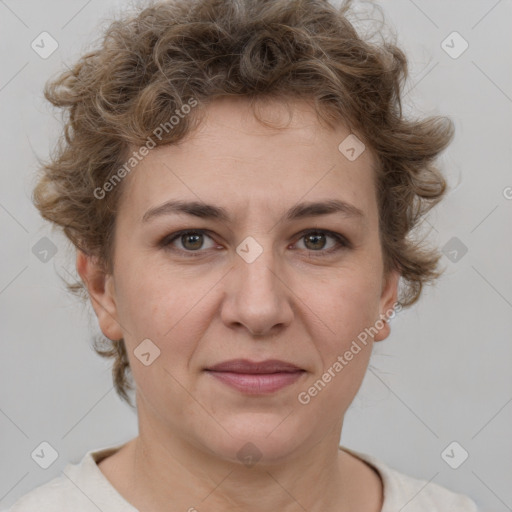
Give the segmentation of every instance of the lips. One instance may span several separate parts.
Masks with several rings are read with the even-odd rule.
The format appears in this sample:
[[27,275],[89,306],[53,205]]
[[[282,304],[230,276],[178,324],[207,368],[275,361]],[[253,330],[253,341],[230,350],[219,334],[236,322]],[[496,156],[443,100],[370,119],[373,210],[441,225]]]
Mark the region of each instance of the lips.
[[271,359],[259,362],[253,362],[246,359],[235,359],[219,363],[207,369],[211,371],[226,372],[246,374],[261,374],[284,373],[303,371],[302,369],[290,363],[274,359]]
[[218,381],[245,394],[252,395],[262,395],[272,393],[292,384],[302,377],[305,371],[294,364],[278,360],[267,360],[259,362],[254,362],[244,359],[236,359],[217,364],[205,370]]

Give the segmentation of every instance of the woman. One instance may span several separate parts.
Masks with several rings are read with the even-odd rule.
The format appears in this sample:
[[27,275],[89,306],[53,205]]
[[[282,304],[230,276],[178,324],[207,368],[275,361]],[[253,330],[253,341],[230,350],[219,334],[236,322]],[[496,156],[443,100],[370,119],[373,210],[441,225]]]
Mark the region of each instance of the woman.
[[339,446],[344,416],[363,380],[374,344],[390,335],[389,317],[418,300],[423,284],[438,277],[438,252],[416,245],[407,235],[444,195],[446,183],[433,162],[454,135],[451,123],[440,117],[411,122],[401,115],[400,86],[407,72],[405,55],[392,43],[377,47],[361,39],[345,17],[349,4],[338,10],[323,1],[191,0],[156,4],[111,25],[100,48],[88,54],[46,87],[46,98],[69,113],[60,150],[44,168],[33,199],[42,216],[62,227],[77,249],[76,265],[82,282],[68,285],[72,291],[86,291],[111,350],[97,352],[114,358],[113,373],[117,393],[129,402],[128,390],[134,387],[140,435],[123,445],[88,452],[79,465],[67,465],[63,475],[25,495],[9,510],[16,512],[71,510],[136,511],[366,511],[476,511],[473,501],[439,486],[401,474],[375,458]]

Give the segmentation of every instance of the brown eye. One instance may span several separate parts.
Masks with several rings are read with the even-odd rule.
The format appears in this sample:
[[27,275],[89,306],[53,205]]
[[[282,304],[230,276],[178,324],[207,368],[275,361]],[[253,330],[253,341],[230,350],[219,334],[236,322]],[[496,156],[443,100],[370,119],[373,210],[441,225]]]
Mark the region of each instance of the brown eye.
[[321,232],[313,232],[304,236],[304,238],[306,247],[311,250],[320,250],[324,248],[326,244],[326,239],[325,235]]
[[[313,230],[309,229],[299,234],[300,238],[298,243],[302,242],[305,246],[298,248],[304,250],[311,256],[317,257],[333,255],[335,253],[352,248],[351,243],[342,235],[338,233],[325,230]],[[331,240],[329,245],[329,239]]]
[[[184,230],[173,233],[165,237],[159,244],[163,248],[181,256],[205,256],[209,253],[208,249],[215,249],[215,240],[203,230],[197,230]],[[298,247],[303,251],[305,251],[308,255],[316,257],[326,257],[340,251],[352,248],[351,243],[342,235],[338,233],[325,230],[317,230],[309,229],[299,234],[299,241],[296,243],[303,243],[305,247]],[[208,238],[211,244],[206,246]]]
[[[184,253],[192,253],[196,252],[199,255],[204,253],[206,249],[211,249],[214,245],[212,238],[201,230],[187,230],[174,233],[164,238],[161,243],[161,246],[167,248],[165,249],[173,250]],[[210,246],[204,247],[206,239],[210,239]]]
[[200,249],[203,244],[203,233],[190,232],[182,235],[180,239],[182,244],[185,249],[190,250],[195,250]]

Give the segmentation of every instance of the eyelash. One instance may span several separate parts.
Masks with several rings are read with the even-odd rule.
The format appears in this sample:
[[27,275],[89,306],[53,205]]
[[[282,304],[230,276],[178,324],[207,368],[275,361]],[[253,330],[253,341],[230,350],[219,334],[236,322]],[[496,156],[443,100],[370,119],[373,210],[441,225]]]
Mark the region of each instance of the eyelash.
[[[326,250],[321,249],[317,251],[305,249],[314,257],[324,257],[339,251],[352,248],[351,243],[342,235],[328,230],[314,229],[307,229],[298,234],[299,240],[310,234],[324,234],[333,238],[337,241],[338,245],[330,249]],[[199,257],[204,255],[204,250],[200,249],[196,251],[185,250],[173,248],[171,244],[185,234],[202,234],[212,238],[209,234],[209,230],[197,229],[187,229],[170,234],[163,238],[159,244],[162,248],[175,252],[179,252],[186,255],[186,257]]]

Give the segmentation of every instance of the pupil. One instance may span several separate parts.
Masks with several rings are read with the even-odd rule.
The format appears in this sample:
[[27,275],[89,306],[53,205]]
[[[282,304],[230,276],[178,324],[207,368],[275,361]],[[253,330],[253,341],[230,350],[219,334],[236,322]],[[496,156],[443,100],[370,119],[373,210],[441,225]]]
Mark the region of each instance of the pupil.
[[[183,246],[187,248],[192,249],[198,249],[201,247],[202,243],[201,239],[199,238],[203,235],[199,234],[187,234],[183,235],[182,240]],[[189,245],[188,248],[187,246],[187,242],[183,243],[183,240],[188,241],[186,240],[190,240],[191,239],[195,239],[195,246],[193,241],[192,246]]]
[[[322,238],[322,239],[326,237],[322,234],[309,234],[311,235],[307,235],[306,240],[308,241],[317,239],[316,240],[318,241],[318,239]],[[316,246],[312,248],[322,248],[324,244],[322,243],[321,242],[321,247]]]

